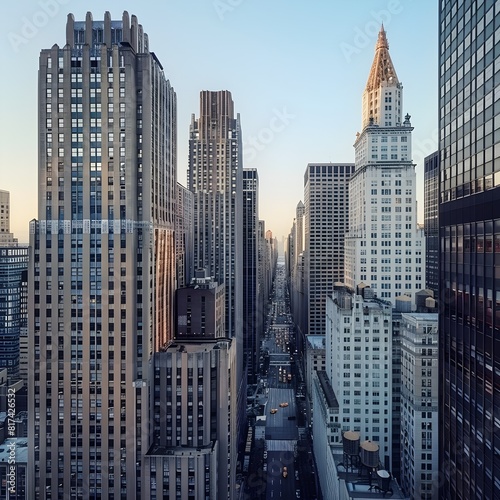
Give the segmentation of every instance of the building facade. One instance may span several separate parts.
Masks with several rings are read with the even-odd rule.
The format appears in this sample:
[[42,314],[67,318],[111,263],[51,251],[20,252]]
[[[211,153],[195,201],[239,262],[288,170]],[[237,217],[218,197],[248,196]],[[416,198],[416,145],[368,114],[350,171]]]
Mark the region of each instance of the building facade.
[[339,164],[326,163],[322,164],[308,164],[304,178],[304,202],[305,210],[304,225],[306,265],[307,274],[308,326],[307,335],[325,335],[325,311],[326,297],[333,292],[334,282],[344,282],[344,235],[347,231],[349,218],[348,185],[351,176],[354,172],[354,164]]
[[439,290],[439,352],[440,390],[439,399],[441,498],[500,498],[500,457],[498,440],[500,433],[500,287],[500,226],[499,181],[500,177],[499,90],[498,68],[500,63],[499,1],[467,0],[463,2],[441,1],[439,7],[440,179],[439,234],[440,239]]
[[244,440],[246,397],[246,379],[243,372],[243,185],[242,142],[239,113],[235,115],[232,97],[230,91],[200,91],[200,113],[197,119],[192,115],[190,130],[188,176],[188,189],[193,193],[194,263],[194,269],[205,269],[208,275],[225,287],[225,319],[226,337],[234,340],[236,352],[236,368],[232,375],[236,377],[237,393],[232,393],[231,397],[237,399],[236,409],[230,417],[238,420],[238,430],[233,436],[233,443],[235,447]]
[[437,498],[438,490],[438,374],[438,313],[402,313],[401,318],[402,383],[401,400],[401,469],[400,482],[402,490],[413,500],[429,500]]
[[137,18],[125,12],[120,20],[113,20],[107,11],[103,20],[94,21],[90,12],[82,22],[68,14],[65,44],[41,51],[39,70],[39,109],[38,218],[30,224],[29,313],[29,491],[32,498],[93,498],[124,499],[149,498],[141,487],[142,457],[149,447],[148,422],[148,389],[149,363],[153,352],[163,350],[173,338],[173,304],[175,284],[176,124],[176,96]]
[[0,245],[0,370],[5,367],[8,372],[8,377],[10,381],[18,380],[21,376],[20,371],[20,349],[21,335],[25,333],[27,320],[26,301],[26,278],[28,267],[28,246],[8,246]]
[[425,260],[426,274],[426,279],[425,288],[431,290],[437,299],[438,294],[439,274],[438,270],[439,258],[439,227],[438,220],[439,198],[439,153],[438,151],[424,158],[424,229],[426,245],[426,256]]
[[417,227],[416,181],[415,166],[412,161],[411,138],[412,127],[409,114],[402,118],[403,88],[397,77],[389,52],[389,47],[383,27],[379,34],[373,62],[363,96],[362,132],[357,134],[355,145],[355,171],[349,184],[349,228],[345,238],[345,283],[352,289],[362,282],[368,284],[379,297],[394,304],[397,297],[403,294],[408,295],[415,304],[414,294],[423,288],[425,283],[425,242],[422,228]]
[[259,189],[259,181],[257,169],[253,168],[243,168],[243,317],[244,365],[243,369],[249,384],[256,383],[257,379],[259,351],[262,325],[263,309],[259,302],[259,288],[258,271],[259,261],[258,257],[259,249],[259,219],[258,215]]
[[175,230],[176,258],[177,264],[177,287],[181,288],[189,285],[194,274],[193,261],[193,220],[194,216],[193,211],[193,193],[177,182],[177,212]]
[[369,287],[358,287],[355,293],[348,288],[339,286],[327,300],[326,325],[326,370],[334,392],[338,399],[341,430],[360,432],[365,438],[377,443],[380,448],[380,459],[386,470],[392,470],[392,371],[391,363],[392,345],[392,308],[390,303],[376,298]]
[[0,190],[0,246],[17,246],[18,241],[13,235],[10,231],[10,192],[4,190]]
[[226,301],[226,326],[229,338],[238,336],[241,342],[243,299],[242,293],[243,263],[243,219],[242,198],[243,188],[242,143],[239,114],[235,117],[233,100],[229,91],[202,91],[200,95],[200,114],[197,120],[193,114],[190,129],[188,180],[188,188],[194,195],[194,269],[203,269],[219,283],[225,285]]

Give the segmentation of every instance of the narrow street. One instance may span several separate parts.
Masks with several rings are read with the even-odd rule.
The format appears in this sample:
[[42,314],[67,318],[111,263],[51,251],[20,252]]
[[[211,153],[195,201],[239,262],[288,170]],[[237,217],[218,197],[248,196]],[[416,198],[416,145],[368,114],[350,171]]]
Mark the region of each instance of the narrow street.
[[248,402],[255,420],[250,419],[254,426],[252,434],[254,438],[248,460],[248,471],[246,475],[242,498],[268,500],[300,498],[309,499],[317,499],[310,440],[306,429],[304,401],[300,395],[304,390],[303,371],[295,349],[295,327],[291,318],[284,263],[279,260],[273,290],[270,300],[269,314],[266,320],[265,336],[261,343],[260,368],[260,381]]

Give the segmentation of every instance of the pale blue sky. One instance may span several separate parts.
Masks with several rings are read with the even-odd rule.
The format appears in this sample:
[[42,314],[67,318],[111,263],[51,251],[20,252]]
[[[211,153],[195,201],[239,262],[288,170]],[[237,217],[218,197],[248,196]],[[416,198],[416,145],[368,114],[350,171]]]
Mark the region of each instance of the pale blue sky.
[[149,36],[151,50],[155,52],[177,93],[178,107],[178,181],[186,185],[189,122],[192,113],[199,114],[199,91],[229,89],[241,118],[245,147],[244,166],[258,168],[260,183],[260,217],[279,239],[289,233],[298,201],[303,199],[303,177],[308,162],[354,162],[353,142],[361,123],[361,99],[372,61],[377,33],[382,21],[386,30],[392,59],[399,79],[404,85],[403,113],[412,115],[414,160],[417,164],[419,219],[423,223],[423,157],[437,149],[438,106],[437,95],[437,8],[434,0],[364,0],[344,1],[322,0],[202,0],[124,1],[27,0],[3,4],[4,30],[0,38],[3,75],[1,81],[0,188],[11,192],[11,229],[22,242],[28,242],[28,222],[37,216],[37,79],[39,51],[56,43],[64,45],[66,14],[71,11],[77,20],[83,20],[86,12],[91,11],[95,19],[101,19],[108,9],[113,19],[120,19],[124,9],[137,16]]

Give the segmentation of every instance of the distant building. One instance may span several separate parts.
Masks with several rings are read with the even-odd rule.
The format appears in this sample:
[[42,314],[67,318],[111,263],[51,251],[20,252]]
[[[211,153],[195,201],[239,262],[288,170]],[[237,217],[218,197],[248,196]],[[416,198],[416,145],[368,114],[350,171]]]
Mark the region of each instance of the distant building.
[[193,251],[193,209],[193,193],[177,182],[177,210],[175,226],[176,262],[177,289],[189,285],[194,274]]
[[354,171],[354,164],[326,163],[308,164],[304,177],[304,199],[305,215],[304,220],[306,284],[308,318],[307,335],[325,335],[325,311],[326,297],[333,292],[334,283],[344,281],[344,236],[348,229],[349,215],[349,200],[348,187],[349,181]]
[[[9,380],[14,381],[20,379],[20,350],[21,334],[25,340],[27,320],[27,313],[26,309],[27,303],[27,282],[28,256],[29,250],[27,246],[6,246],[0,245],[0,369],[7,368]],[[23,364],[23,375],[25,376],[26,364]]]
[[306,338],[306,358],[305,362],[306,374],[306,388],[309,401],[312,403],[314,373],[317,371],[325,371],[325,350],[326,344],[325,339],[325,335],[308,335]]
[[0,246],[17,246],[18,241],[10,231],[10,192],[4,190],[0,190]]
[[262,306],[259,302],[259,282],[258,277],[259,255],[259,181],[257,169],[253,168],[243,168],[243,324],[244,370],[249,384],[256,383],[257,378],[261,331],[261,323],[260,319],[264,313]]

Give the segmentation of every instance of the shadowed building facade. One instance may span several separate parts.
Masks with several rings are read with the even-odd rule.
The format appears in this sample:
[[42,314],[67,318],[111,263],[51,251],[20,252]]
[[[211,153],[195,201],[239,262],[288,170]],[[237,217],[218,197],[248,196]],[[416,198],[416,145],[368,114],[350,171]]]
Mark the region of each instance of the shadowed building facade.
[[439,279],[439,371],[440,375],[439,412],[439,441],[440,498],[467,499],[472,498],[491,499],[500,498],[500,205],[500,21],[498,1],[468,0],[461,2],[445,1],[439,5],[440,174],[439,236],[440,240]]

